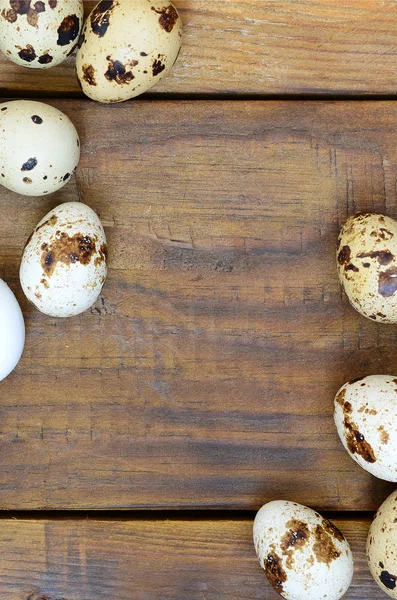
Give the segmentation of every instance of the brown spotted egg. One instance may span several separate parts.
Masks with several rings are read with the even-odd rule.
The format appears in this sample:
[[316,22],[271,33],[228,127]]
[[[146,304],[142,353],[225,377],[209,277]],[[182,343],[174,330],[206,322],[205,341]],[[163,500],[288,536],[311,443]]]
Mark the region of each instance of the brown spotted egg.
[[310,508],[289,501],[273,501],[263,506],[256,515],[253,530],[256,553],[268,580],[275,590],[286,600],[339,600],[349,588],[353,574],[353,557],[348,543],[341,532],[329,521]]
[[346,294],[353,307],[364,316],[372,320],[388,323],[397,323],[397,222],[389,217],[378,214],[369,213],[354,216],[349,218],[341,229],[337,252],[337,261],[339,278]]
[[339,436],[345,448],[352,458],[364,469],[380,479],[397,482],[397,432],[395,424],[397,420],[397,377],[385,375],[372,375],[347,383],[340,389],[335,398],[335,407],[334,418]]
[[83,0],[0,0],[0,49],[5,56],[15,63],[24,67],[46,69],[62,63],[73,51],[77,44],[83,23]]
[[393,598],[397,598],[397,491],[394,491],[379,508],[371,525],[368,536],[366,550],[369,567],[372,575],[375,580],[384,593]]
[[78,134],[73,124],[67,116],[56,108],[41,102],[22,100],[18,100],[0,104],[0,184],[17,193],[29,196],[41,196],[57,191],[68,182],[77,167],[80,156],[80,143]]
[[68,317],[80,314],[90,308],[98,298],[107,275],[107,250],[105,234],[101,223],[95,212],[84,204],[77,202],[69,202],[56,207],[39,222],[26,244],[20,265],[20,280],[25,296],[42,312],[53,317]]
[[76,59],[77,76],[84,92],[91,99],[107,103],[124,101],[140,95],[155,85],[170,71],[177,59],[181,47],[182,27],[181,19],[175,7],[165,0],[102,0],[93,10],[87,20],[80,41]]

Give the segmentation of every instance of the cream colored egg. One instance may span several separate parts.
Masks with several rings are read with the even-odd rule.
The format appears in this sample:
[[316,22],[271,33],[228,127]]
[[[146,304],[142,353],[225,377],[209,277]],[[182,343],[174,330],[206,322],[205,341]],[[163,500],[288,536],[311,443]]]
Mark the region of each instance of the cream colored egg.
[[106,278],[107,270],[106,262],[107,256],[106,238],[100,220],[94,211],[84,204],[77,202],[69,202],[56,207],[41,220],[28,240],[22,257],[20,269],[20,279],[23,290],[28,299],[42,312],[48,315],[58,317],[68,317],[80,314],[92,306],[98,298]]
[[40,196],[57,191],[69,181],[79,162],[80,156],[80,141],[77,131],[70,119],[58,109],[42,102],[35,102],[31,100],[16,100],[0,104],[0,183],[10,190],[26,196]]
[[63,187],[69,180],[77,167],[80,156],[80,143],[78,134],[73,124],[67,116],[57,109],[45,103],[27,100],[18,100],[0,104],[0,183],[5,187],[15,192],[29,196],[37,196],[49,194]]
[[102,102],[120,102],[140,95],[155,85],[170,71],[177,59],[181,47],[182,27],[181,19],[176,9],[170,2],[159,0],[103,0],[92,11],[84,27],[76,60],[77,76],[85,94],[92,99]]
[[348,543],[341,532],[329,521],[311,509],[295,503],[286,501],[273,501],[263,506],[256,515],[253,528],[255,549],[261,566],[264,570],[268,580],[276,591],[287,600],[339,600],[349,588],[353,574],[353,557]]
[[335,408],[334,417],[339,436],[345,448],[352,458],[363,468],[375,476],[388,481],[397,482],[397,377],[385,375],[372,375],[346,384],[340,389],[335,398]]
[[62,63],[73,51],[77,44],[83,23],[83,0],[0,0],[0,49],[8,59],[19,65],[30,68],[46,69]]
[[348,219],[340,232],[337,253],[338,272],[341,283],[348,298],[353,307],[364,316],[372,320],[388,323],[397,323],[397,222],[390,218],[379,214],[368,213],[357,215]]
[[394,491],[380,507],[370,527],[366,547],[368,564],[373,577],[381,589],[389,596],[393,598],[397,598],[397,491]]

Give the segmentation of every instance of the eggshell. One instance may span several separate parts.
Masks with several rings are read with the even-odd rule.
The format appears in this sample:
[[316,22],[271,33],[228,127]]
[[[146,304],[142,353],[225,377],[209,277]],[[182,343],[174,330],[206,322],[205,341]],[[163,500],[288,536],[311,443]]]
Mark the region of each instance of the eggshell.
[[390,218],[379,214],[368,213],[357,215],[348,219],[342,228],[339,237],[337,253],[337,262],[340,281],[349,300],[353,307],[364,316],[372,320],[387,323],[397,323],[397,222]]
[[393,598],[397,598],[397,491],[394,491],[380,507],[370,527],[366,547],[368,564],[372,575],[379,586],[387,595]]
[[0,382],[4,379],[14,370],[20,359],[24,348],[25,338],[25,328],[23,316],[19,305],[13,293],[4,281],[0,280]]
[[349,588],[353,574],[353,557],[348,543],[342,534],[333,524],[311,509],[298,504],[286,501],[273,501],[263,506],[257,514],[254,523],[254,544],[260,564],[273,588],[286,600],[339,600]]
[[19,65],[30,68],[46,69],[62,63],[73,51],[77,44],[83,23],[83,0],[0,0],[0,49],[8,59]]
[[120,102],[137,96],[145,92],[157,83],[170,71],[177,59],[181,47],[182,25],[181,19],[175,7],[170,2],[159,0],[103,0],[94,8],[86,22],[80,42],[76,60],[77,75],[84,93],[92,99],[102,102]]
[[0,182],[4,187],[21,194],[29,196],[37,196],[49,194],[63,187],[70,179],[78,164],[80,156],[80,143],[78,133],[69,118],[59,110],[49,105],[34,101],[17,100],[0,104]]
[[397,482],[397,430],[395,425],[397,421],[397,377],[386,375],[373,375],[347,383],[339,390],[335,398],[335,408],[334,417],[339,436],[345,448],[352,458],[363,468],[375,476],[388,481]]
[[68,317],[80,314],[92,306],[100,294],[107,272],[106,262],[107,254],[106,240],[102,225],[95,212],[80,202],[71,202],[60,205],[48,213],[38,224],[27,243],[21,260],[20,277],[23,290],[29,300],[42,312],[48,315],[58,317]]

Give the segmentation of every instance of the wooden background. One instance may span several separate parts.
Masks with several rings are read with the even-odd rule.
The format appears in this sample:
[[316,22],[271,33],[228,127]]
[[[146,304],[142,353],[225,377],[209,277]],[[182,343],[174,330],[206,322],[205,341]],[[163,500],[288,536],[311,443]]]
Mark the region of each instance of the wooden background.
[[[81,97],[74,78],[73,62],[41,73],[17,67],[0,58],[2,97],[43,97],[72,118],[82,139],[82,159],[74,180],[56,194],[45,198],[23,198],[0,187],[0,277],[9,283],[22,304],[27,326],[27,344],[20,366],[0,386],[0,592],[10,600],[219,600],[264,600],[276,598],[257,564],[250,533],[255,512],[266,501],[283,498],[303,503],[330,514],[350,540],[356,559],[355,581],[346,598],[384,598],[370,576],[363,552],[371,514],[395,487],[369,476],[348,457],[337,436],[332,416],[334,394],[346,380],[374,373],[397,373],[397,328],[368,322],[350,308],[339,287],[334,259],[337,231],[348,215],[373,209],[397,218],[397,106],[393,97],[397,81],[397,3],[378,0],[220,1],[178,0],[185,26],[184,48],[174,73],[148,96],[117,106],[101,106]],[[109,276],[102,295],[91,311],[72,319],[53,319],[40,314],[24,299],[17,277],[24,241],[48,209],[68,200],[83,200],[100,214],[109,241]]]

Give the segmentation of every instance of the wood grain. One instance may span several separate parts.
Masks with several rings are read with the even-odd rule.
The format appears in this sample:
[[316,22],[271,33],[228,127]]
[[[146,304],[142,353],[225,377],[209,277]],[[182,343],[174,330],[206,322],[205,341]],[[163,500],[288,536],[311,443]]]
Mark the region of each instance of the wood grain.
[[[252,520],[176,520],[166,521],[148,520],[122,521],[53,521],[49,520],[29,521],[1,520],[0,525],[0,587],[7,600],[119,600],[130,598],[141,600],[222,600],[226,597],[230,600],[275,600],[280,597],[272,590],[257,562],[252,541]],[[356,519],[348,521],[335,521],[349,539],[355,558],[355,574],[352,586],[346,596],[346,600],[367,598],[378,600],[385,597],[370,575],[365,558],[365,543],[369,523]]]
[[[23,305],[27,327],[27,348],[18,369],[0,385],[0,508],[121,508],[162,507],[257,508],[268,499],[286,498],[323,509],[376,509],[393,487],[368,475],[350,459],[338,439],[332,418],[333,398],[339,387],[349,379],[373,373],[397,373],[396,328],[367,321],[349,307],[338,286],[334,258],[337,230],[348,214],[361,210],[384,211],[396,218],[397,106],[391,102],[327,103],[287,102],[138,102],[129,105],[106,107],[81,101],[53,103],[72,117],[82,137],[82,158],[76,179],[51,198],[28,199],[0,190],[0,275],[9,282]],[[110,251],[110,274],[101,299],[91,311],[72,319],[51,319],[39,313],[23,299],[16,273],[24,242],[41,216],[61,201],[82,199],[99,212],[107,231]]]
[[[397,7],[395,2],[379,0],[269,0],[265,2],[256,0],[175,0],[185,23],[184,46],[179,60],[172,74],[153,91],[158,93],[209,94],[302,94],[325,93],[394,94],[396,90],[396,47]],[[3,57],[0,60],[0,95],[37,95],[81,94],[74,73],[74,56],[59,67],[40,72],[15,66]],[[87,13],[96,2],[85,2]]]

